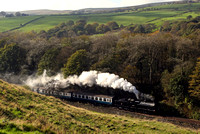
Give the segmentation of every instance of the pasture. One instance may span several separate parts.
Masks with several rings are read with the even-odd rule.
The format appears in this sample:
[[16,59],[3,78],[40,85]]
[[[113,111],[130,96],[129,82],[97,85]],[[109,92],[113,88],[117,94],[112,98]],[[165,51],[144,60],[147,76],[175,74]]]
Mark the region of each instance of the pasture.
[[[70,20],[76,21],[81,19],[85,19],[88,23],[92,23],[96,22],[102,24],[102,23],[106,23],[110,21],[116,21],[119,25],[123,25],[126,26],[132,24],[145,24],[150,23],[155,24],[158,26],[162,25],[164,21],[171,21],[184,20],[189,15],[193,15],[191,16],[195,17],[200,15],[199,6],[200,8],[200,3],[197,3],[193,4],[173,4],[151,7],[153,8],[157,8],[157,10],[154,10],[146,11],[147,8],[140,9],[137,11],[129,11],[113,13],[94,14],[76,15],[63,14],[61,15],[45,15],[41,18],[36,21],[34,21],[29,24],[21,28],[18,30],[28,32],[33,30],[37,32],[41,31],[42,30],[46,30],[46,31],[52,28],[61,23],[66,22]],[[20,26],[20,24],[23,24],[40,17],[42,16],[34,16],[18,17],[4,18],[0,18],[0,32],[3,32]]]

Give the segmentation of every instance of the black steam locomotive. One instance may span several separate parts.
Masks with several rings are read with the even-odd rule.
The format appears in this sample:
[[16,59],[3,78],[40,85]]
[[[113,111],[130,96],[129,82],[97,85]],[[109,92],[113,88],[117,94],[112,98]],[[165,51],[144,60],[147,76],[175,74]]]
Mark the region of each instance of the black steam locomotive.
[[114,91],[115,92],[110,95],[106,95],[98,93],[96,89],[95,92],[91,93],[93,92],[87,93],[89,92],[83,92],[83,90],[79,90],[77,91],[71,90],[55,89],[44,87],[37,87],[33,89],[33,91],[44,95],[57,97],[58,98],[69,100],[80,101],[89,102],[95,104],[100,104],[109,106],[113,106],[118,107],[123,109],[132,110],[139,110],[146,111],[155,112],[156,106],[154,100],[149,95],[141,94],[140,95],[140,99],[137,99],[133,93],[129,93],[125,94],[123,91],[123,97],[122,95],[121,97],[122,91],[120,90],[117,92],[116,88]]

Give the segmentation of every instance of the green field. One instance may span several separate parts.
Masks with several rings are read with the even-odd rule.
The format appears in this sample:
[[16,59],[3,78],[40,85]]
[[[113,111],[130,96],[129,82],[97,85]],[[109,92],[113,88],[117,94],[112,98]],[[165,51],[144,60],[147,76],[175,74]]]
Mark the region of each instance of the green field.
[[[200,15],[200,3],[196,3],[194,4],[174,4],[151,7],[152,8],[157,8],[157,10],[151,11],[146,11],[144,10],[148,8],[139,9],[138,11],[130,11],[114,13],[95,14],[83,15],[67,15],[69,14],[63,15],[47,15],[40,19],[29,24],[24,27],[20,28],[20,31],[24,31],[28,32],[33,30],[38,32],[42,30],[47,30],[54,27],[59,24],[63,22],[67,22],[68,20],[72,20],[76,21],[77,20],[84,19],[88,21],[88,23],[98,22],[99,23],[106,23],[109,21],[115,21],[119,24],[122,24],[126,26],[132,24],[142,24],[151,23],[155,24],[159,26],[165,21],[173,21],[187,19],[185,18],[189,15],[193,15],[191,16],[195,17]],[[37,18],[42,16],[29,16],[25,17],[21,17],[5,18],[0,18],[0,32],[3,32],[16,27],[20,26],[20,24],[23,24],[27,22],[36,18]]]
[[23,24],[29,21],[39,17],[40,16],[27,16],[25,17],[19,17],[5,18],[0,18],[0,32],[3,32],[9,30],[13,28],[18,27],[21,25],[19,24]]
[[26,26],[21,29],[23,31],[30,31],[34,29],[35,31],[46,30],[47,30],[54,27],[54,26],[59,24],[63,22],[67,22],[69,20],[73,20],[75,21],[81,19],[86,19],[88,23],[98,22],[99,23],[106,23],[113,20],[114,21],[115,21],[119,24],[127,25],[132,24],[144,24],[159,17],[166,18],[164,17],[168,17],[179,14],[181,12],[172,11],[168,12],[164,11],[163,12],[157,11],[150,11],[148,12],[141,12],[123,13],[119,13],[101,14],[83,15],[75,15],[57,16],[45,16],[45,18],[41,19]]
[[186,10],[199,11],[200,5],[200,3],[194,3],[190,4],[170,4],[166,5],[156,6],[153,8],[167,9],[180,10],[185,11]]
[[93,112],[85,109],[76,107],[63,102],[60,100],[53,97],[49,97],[35,93],[24,88],[19,86],[9,84],[1,80],[0,81],[0,133],[12,134],[13,133],[25,133],[29,134],[38,133],[70,133],[145,133],[149,134],[162,133],[182,133],[180,134],[189,133],[197,133],[198,131],[180,127],[173,125],[169,123],[165,123],[152,120],[148,120],[135,118],[127,116],[123,116]]

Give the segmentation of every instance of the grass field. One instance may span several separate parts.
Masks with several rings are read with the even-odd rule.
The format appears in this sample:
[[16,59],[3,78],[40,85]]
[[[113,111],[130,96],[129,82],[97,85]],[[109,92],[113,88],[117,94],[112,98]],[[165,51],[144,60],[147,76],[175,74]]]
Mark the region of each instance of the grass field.
[[[54,27],[59,24],[63,22],[67,22],[69,20],[74,20],[74,21],[78,20],[83,19],[87,20],[88,23],[98,22],[99,23],[106,23],[109,21],[115,21],[119,24],[122,24],[126,26],[132,24],[142,24],[151,23],[155,24],[159,26],[165,21],[173,21],[187,19],[185,18],[189,15],[193,15],[191,16],[195,17],[200,15],[200,3],[197,3],[193,4],[177,4],[167,5],[157,6],[153,8],[157,8],[160,10],[150,11],[140,11],[134,12],[132,11],[128,12],[108,13],[100,14],[78,15],[55,15],[53,16],[47,15],[40,19],[29,24],[24,27],[20,28],[20,31],[26,31],[26,32],[34,30],[34,31],[38,32],[42,30],[47,30]],[[39,16],[29,16],[25,17],[21,17],[5,18],[0,18],[0,32],[3,32],[13,28],[18,27],[18,26],[36,18],[41,17]]]
[[200,7],[200,3],[193,3],[191,4],[171,4],[159,6],[155,6],[154,8],[167,9],[179,10],[183,10],[183,11],[187,10],[196,11],[194,10],[198,11],[197,10],[199,11]]
[[13,28],[18,27],[21,25],[19,24],[23,24],[29,21],[39,17],[40,16],[26,16],[24,17],[19,17],[5,18],[0,18],[0,32],[3,32],[9,30]]
[[47,30],[54,27],[54,26],[63,22],[67,22],[68,20],[72,20],[77,21],[75,20],[83,19],[87,20],[88,23],[98,22],[99,23],[106,23],[112,20],[118,22],[116,23],[125,25],[134,24],[144,24],[159,17],[168,17],[179,14],[181,12],[171,11],[167,11],[169,12],[164,11],[160,12],[161,11],[150,11],[148,12],[139,12],[125,13],[117,14],[113,13],[107,14],[101,14],[83,15],[79,15],[53,16],[45,16],[45,18],[43,18],[26,26],[26,27],[21,28],[20,30],[25,31],[30,31],[34,29],[35,31],[46,30]]
[[168,123],[164,123],[151,120],[139,119],[135,118],[116,115],[108,114],[104,114],[90,111],[80,108],[75,107],[65,103],[60,100],[53,97],[48,97],[34,93],[22,87],[9,84],[1,80],[0,81],[0,133],[6,134],[9,133],[25,133],[29,134],[52,133],[146,133],[150,134],[161,133],[182,133],[180,134],[189,133],[196,133],[198,131],[179,127]]

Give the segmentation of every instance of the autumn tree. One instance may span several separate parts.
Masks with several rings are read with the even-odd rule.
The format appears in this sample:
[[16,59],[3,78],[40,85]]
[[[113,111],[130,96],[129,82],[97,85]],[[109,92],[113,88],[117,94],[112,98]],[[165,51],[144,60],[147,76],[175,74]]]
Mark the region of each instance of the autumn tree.
[[124,68],[124,69],[121,74],[121,78],[122,77],[126,79],[133,84],[135,84],[140,83],[140,79],[139,76],[140,72],[139,68],[138,70],[136,66],[128,65]]
[[194,73],[190,76],[191,80],[189,82],[189,86],[190,90],[188,91],[192,94],[190,95],[200,100],[200,58],[198,58],[195,69],[193,72]]
[[92,69],[96,70],[109,72],[111,73],[115,73],[120,72],[123,62],[125,61],[128,56],[127,55],[127,51],[125,50],[124,50],[117,52],[113,52],[112,56],[111,54],[103,59],[92,66]]

